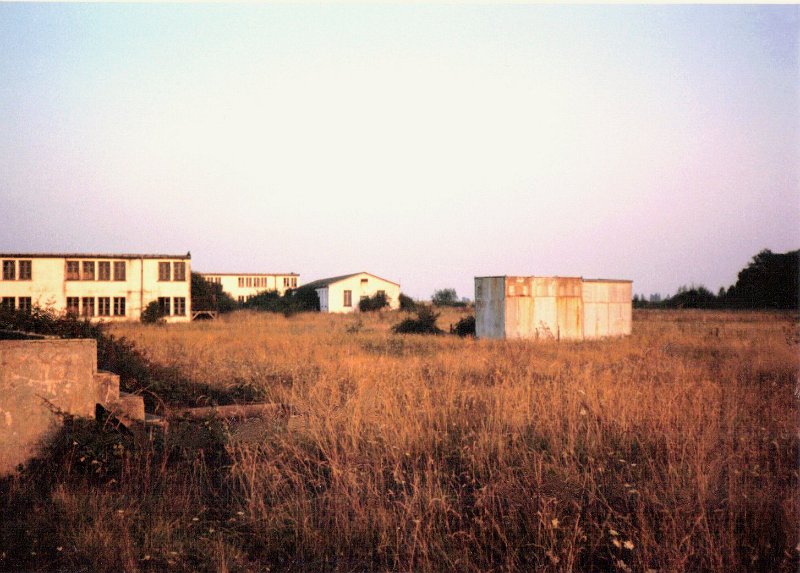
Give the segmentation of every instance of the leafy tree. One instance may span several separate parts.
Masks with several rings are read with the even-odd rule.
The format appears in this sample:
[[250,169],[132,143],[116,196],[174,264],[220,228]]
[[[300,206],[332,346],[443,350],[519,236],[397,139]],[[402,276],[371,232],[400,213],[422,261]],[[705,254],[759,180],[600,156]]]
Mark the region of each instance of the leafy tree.
[[443,306],[462,307],[467,305],[461,299],[460,301],[455,289],[449,288],[436,290],[432,296],[431,301],[436,306]]
[[191,272],[191,288],[192,310],[210,310],[222,313],[230,312],[239,306],[237,302],[227,293],[222,288],[221,284],[209,282],[203,276],[195,272]]
[[800,295],[800,250],[784,253],[786,254],[773,253],[769,250],[761,250],[752,260],[738,275],[736,284],[729,288],[725,296],[727,305],[742,308],[797,309],[799,304],[798,299]]

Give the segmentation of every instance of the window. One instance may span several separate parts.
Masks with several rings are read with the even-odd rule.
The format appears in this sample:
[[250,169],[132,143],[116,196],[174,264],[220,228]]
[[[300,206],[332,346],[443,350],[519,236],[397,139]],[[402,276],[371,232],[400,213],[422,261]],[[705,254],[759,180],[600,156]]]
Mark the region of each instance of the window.
[[16,260],[3,260],[3,266],[2,270],[3,274],[3,280],[16,280]]
[[114,281],[126,281],[126,261],[114,261]]
[[239,297],[238,295],[238,302],[241,304],[245,302],[245,300],[244,296],[240,295]]
[[352,307],[352,291],[350,290],[344,290],[344,299],[343,303],[344,307]]
[[297,277],[293,277],[291,281],[291,284],[293,288],[297,287]]
[[94,297],[83,297],[82,301],[83,309],[83,317],[91,317],[95,315],[95,301]]
[[126,316],[126,297],[114,297],[114,306],[113,310],[114,316]]
[[378,296],[386,297],[386,293],[385,290],[378,290],[377,293]]
[[94,261],[83,261],[83,273],[82,280],[94,280],[95,276],[95,265]]
[[3,297],[0,300],[0,308],[13,311],[15,308],[15,297]]
[[19,260],[19,273],[18,280],[32,280],[32,262],[29,260]]
[[79,315],[79,307],[80,301],[79,297],[67,297],[66,302],[67,300],[67,314],[75,316]]
[[242,277],[238,277],[238,287],[241,288],[244,286],[244,278]]
[[283,284],[284,288],[288,288],[290,285],[290,278],[288,277],[284,277],[283,280]]
[[169,316],[171,313],[171,303],[169,297],[159,297],[158,299],[159,311],[162,316]]
[[186,281],[186,267],[185,262],[173,262],[173,275],[174,275],[173,279],[176,281]]
[[362,278],[360,281],[361,286],[363,286],[367,285],[368,281],[368,279],[366,278]]
[[169,281],[171,277],[171,271],[169,262],[159,262],[159,276],[158,281]]
[[246,282],[246,286],[248,287],[252,287],[252,277],[247,277]]
[[98,280],[103,281],[111,281],[111,265],[110,261],[98,261]]
[[174,297],[173,302],[174,310],[174,314],[178,316],[186,316],[186,301],[185,297]]
[[110,297],[98,297],[98,316],[110,316],[111,312],[111,301]]
[[32,309],[32,297],[18,297],[18,308],[20,312],[30,313]]
[[66,263],[66,280],[80,280],[80,265],[79,261],[71,261],[67,260]]

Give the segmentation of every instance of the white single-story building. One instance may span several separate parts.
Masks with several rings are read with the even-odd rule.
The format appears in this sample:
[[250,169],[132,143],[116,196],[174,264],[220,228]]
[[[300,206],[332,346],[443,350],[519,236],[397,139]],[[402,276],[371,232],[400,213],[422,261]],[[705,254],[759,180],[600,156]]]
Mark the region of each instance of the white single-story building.
[[588,279],[576,277],[497,276],[495,277],[475,277],[476,325],[476,337],[481,338],[542,338],[578,340],[631,334],[632,322],[632,280]]
[[286,290],[297,288],[299,277],[298,273],[200,273],[205,280],[212,283],[220,284],[223,291],[242,304],[257,294],[267,291],[276,291],[282,296]]
[[25,311],[35,306],[91,319],[114,320],[139,320],[143,309],[156,300],[167,322],[189,321],[191,316],[190,255],[144,254],[56,254],[40,253],[26,254],[0,253],[2,268],[0,275],[0,307]]
[[393,309],[399,309],[400,284],[366,272],[352,274],[322,279],[303,285],[303,288],[312,288],[316,290],[320,300],[320,310],[324,312],[345,313],[358,311],[358,305],[360,300],[374,296],[379,293],[383,293],[389,302],[389,307]]

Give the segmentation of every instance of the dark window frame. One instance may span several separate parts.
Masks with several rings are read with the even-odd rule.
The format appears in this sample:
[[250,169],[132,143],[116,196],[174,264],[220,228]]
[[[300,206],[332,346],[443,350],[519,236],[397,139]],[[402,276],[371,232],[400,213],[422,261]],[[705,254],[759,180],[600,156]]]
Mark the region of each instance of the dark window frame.
[[98,261],[97,266],[97,280],[102,281],[111,281],[111,261]]
[[8,260],[2,260],[2,276],[3,280],[16,280],[16,260]]
[[32,280],[32,260],[27,259],[23,260],[18,260],[18,273],[17,280],[29,281]]

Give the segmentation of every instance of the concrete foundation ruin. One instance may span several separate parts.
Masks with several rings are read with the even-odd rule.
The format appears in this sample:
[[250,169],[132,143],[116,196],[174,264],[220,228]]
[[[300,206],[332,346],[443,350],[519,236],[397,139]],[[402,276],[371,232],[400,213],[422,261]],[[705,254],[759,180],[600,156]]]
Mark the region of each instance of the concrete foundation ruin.
[[125,424],[145,423],[144,401],[142,397],[119,391],[119,375],[97,370],[97,342],[89,339],[63,339],[13,332],[0,332],[0,475],[8,474],[35,455],[39,445],[61,426],[65,415],[94,418],[99,404]]

